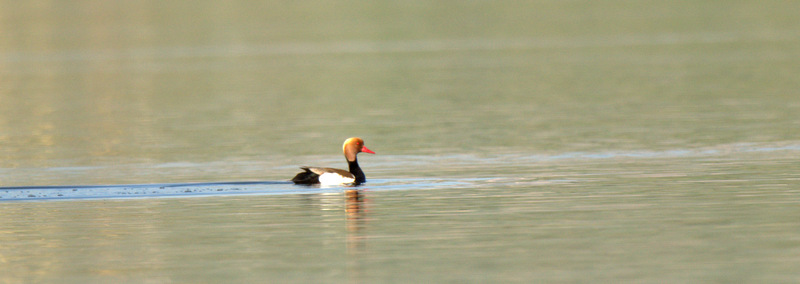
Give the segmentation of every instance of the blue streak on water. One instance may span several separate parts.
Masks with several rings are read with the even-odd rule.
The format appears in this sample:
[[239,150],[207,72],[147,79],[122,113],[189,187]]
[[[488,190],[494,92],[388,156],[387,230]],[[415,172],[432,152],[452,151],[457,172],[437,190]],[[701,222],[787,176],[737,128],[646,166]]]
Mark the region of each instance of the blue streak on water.
[[40,186],[0,187],[0,201],[19,201],[72,200],[99,199],[144,198],[192,197],[215,196],[252,195],[314,194],[327,193],[335,193],[350,189],[369,190],[374,191],[473,187],[479,181],[487,179],[452,179],[448,180],[425,178],[418,179],[373,179],[368,183],[358,187],[336,186],[311,186],[295,185],[291,182],[275,181],[214,182],[210,183],[182,183],[148,184],[100,185],[58,186]]
[[256,194],[278,194],[301,193],[308,191],[307,187],[294,186],[291,182],[267,181],[245,181],[243,182],[182,183],[150,184],[102,185],[52,186],[0,187],[0,200],[5,201],[69,199],[96,199],[158,197],[178,197],[220,195]]

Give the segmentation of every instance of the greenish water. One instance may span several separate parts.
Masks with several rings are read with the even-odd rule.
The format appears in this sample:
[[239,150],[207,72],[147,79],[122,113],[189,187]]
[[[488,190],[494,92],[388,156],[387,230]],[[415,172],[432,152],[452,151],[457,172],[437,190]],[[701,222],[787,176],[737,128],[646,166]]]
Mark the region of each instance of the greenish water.
[[[0,1],[0,216],[0,282],[304,282],[794,282],[800,277],[795,264],[800,262],[800,79],[800,5],[793,2],[731,1],[501,1],[258,3],[245,1],[143,2],[80,1],[73,3]],[[343,139],[360,135],[377,154],[359,157],[369,182],[355,193],[339,188],[300,187],[285,183],[303,165],[346,167],[340,152]]]

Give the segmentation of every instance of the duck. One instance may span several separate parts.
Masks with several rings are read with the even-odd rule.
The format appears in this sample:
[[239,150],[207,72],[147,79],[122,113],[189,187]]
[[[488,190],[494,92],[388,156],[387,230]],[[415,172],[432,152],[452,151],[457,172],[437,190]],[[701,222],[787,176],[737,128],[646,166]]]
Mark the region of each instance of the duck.
[[357,161],[357,154],[363,152],[363,153],[376,154],[364,145],[363,139],[356,137],[352,137],[345,140],[343,144],[343,152],[349,167],[349,170],[338,169],[334,168],[316,167],[300,167],[304,171],[297,174],[291,181],[296,184],[307,185],[337,185],[341,186],[348,185],[359,185],[366,182],[366,178]]

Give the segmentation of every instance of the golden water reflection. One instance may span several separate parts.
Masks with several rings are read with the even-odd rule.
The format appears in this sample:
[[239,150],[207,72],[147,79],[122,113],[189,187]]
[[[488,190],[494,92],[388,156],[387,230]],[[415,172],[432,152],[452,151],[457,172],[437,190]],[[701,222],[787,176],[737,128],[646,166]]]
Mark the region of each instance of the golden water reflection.
[[363,270],[362,261],[360,258],[362,253],[366,251],[366,239],[365,232],[368,220],[365,214],[366,209],[365,203],[366,199],[363,190],[345,190],[346,235],[347,261],[347,270],[348,278],[351,283],[361,283]]
[[346,190],[345,193],[346,209],[345,207],[346,217],[347,239],[347,250],[349,254],[356,254],[365,248],[363,232],[365,229],[368,221],[365,215],[365,197],[363,191],[357,190]]

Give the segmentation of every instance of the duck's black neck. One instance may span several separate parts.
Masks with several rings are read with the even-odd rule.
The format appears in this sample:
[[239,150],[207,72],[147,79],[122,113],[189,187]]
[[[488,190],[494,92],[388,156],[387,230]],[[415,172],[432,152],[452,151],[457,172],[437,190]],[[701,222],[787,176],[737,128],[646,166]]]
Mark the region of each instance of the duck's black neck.
[[360,184],[365,182],[366,180],[365,175],[358,164],[357,160],[353,160],[355,161],[348,161],[349,169],[350,173],[354,174],[355,180],[355,184]]

